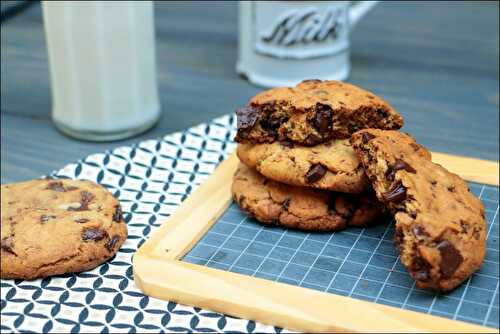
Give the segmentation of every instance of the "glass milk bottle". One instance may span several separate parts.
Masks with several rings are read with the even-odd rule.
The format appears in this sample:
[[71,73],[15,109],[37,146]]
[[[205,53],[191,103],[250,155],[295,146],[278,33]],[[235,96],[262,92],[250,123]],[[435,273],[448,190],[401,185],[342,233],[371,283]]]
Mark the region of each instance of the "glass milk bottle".
[[156,69],[153,15],[153,5],[151,1],[43,1],[43,11],[49,58],[53,106],[52,111],[53,120],[58,129],[69,135],[80,139],[98,141],[116,140],[132,136],[148,129],[156,123],[160,115],[160,109],[156,77]]

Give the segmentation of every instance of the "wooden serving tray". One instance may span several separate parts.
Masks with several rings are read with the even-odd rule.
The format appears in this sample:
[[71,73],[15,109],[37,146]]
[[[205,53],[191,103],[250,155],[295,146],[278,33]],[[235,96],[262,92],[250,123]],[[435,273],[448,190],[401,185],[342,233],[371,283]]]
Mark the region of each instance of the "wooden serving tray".
[[[360,300],[352,298],[258,278],[185,262],[181,260],[219,218],[231,203],[231,188],[232,178],[239,162],[236,156],[232,154],[218,166],[216,170],[177,210],[152,236],[136,253],[133,260],[135,283],[145,294],[162,299],[199,307],[268,324],[306,332],[350,331],[357,332],[471,332],[476,333],[483,332],[496,333],[496,329]],[[499,185],[499,163],[438,153],[433,153],[433,160],[469,181],[494,185]]]

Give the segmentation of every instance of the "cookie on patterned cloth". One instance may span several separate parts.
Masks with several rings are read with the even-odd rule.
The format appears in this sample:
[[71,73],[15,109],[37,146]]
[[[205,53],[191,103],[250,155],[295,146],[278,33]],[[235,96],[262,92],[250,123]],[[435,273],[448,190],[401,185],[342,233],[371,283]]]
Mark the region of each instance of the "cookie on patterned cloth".
[[120,203],[105,188],[90,181],[60,180],[49,180],[45,179],[1,185],[1,278],[10,279],[32,279],[66,273],[85,271],[93,268],[114,256],[127,237],[127,226],[123,219]]
[[259,144],[238,144],[237,153],[240,160],[248,166],[254,168],[262,175],[272,180],[292,185],[310,187],[348,193],[361,193],[371,188],[363,168],[348,140],[333,140],[311,147],[300,146],[287,142],[279,142]]
[[357,195],[345,194],[309,188],[291,186],[267,179],[252,169],[241,163],[234,176],[232,188],[233,199],[245,211],[262,223],[277,225],[311,231],[328,231],[339,230],[351,226],[365,226],[375,222],[377,217],[385,210],[374,195]]
[[283,87],[271,89],[260,93],[251,99],[247,106],[236,111],[237,117],[237,134],[234,141],[241,143],[268,143],[276,141],[290,141],[300,145],[311,146],[325,142],[332,138],[345,139],[358,130],[366,128],[391,129],[400,129],[403,124],[403,119],[387,102],[370,92],[353,85],[336,81],[306,80],[293,87]]
[[374,130],[361,130],[352,136],[352,143],[362,162],[379,199],[389,207],[395,214],[396,225],[395,242],[400,252],[402,262],[416,281],[418,287],[444,291],[450,290],[456,287],[480,267],[486,252],[486,226],[483,203],[471,193],[465,181],[456,175],[430,160],[430,154],[410,137],[402,132]]

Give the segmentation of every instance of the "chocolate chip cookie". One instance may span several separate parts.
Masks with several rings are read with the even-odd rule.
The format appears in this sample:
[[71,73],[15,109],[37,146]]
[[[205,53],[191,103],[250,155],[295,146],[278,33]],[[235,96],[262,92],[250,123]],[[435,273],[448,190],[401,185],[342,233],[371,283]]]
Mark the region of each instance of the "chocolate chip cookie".
[[123,219],[120,204],[105,188],[89,181],[59,180],[50,180],[46,179],[1,185],[1,278],[32,279],[65,273],[85,271],[93,268],[114,256],[127,237],[127,226]]
[[286,227],[312,231],[328,231],[339,230],[349,226],[365,226],[375,222],[377,217],[384,211],[383,206],[376,198],[374,194],[352,195],[332,192],[310,188],[296,187],[280,183],[267,179],[252,169],[244,165],[240,164],[233,180],[232,190],[233,198],[241,208],[261,222],[267,224],[280,225]]
[[278,140],[283,141],[289,141],[306,146],[313,146],[333,138],[344,139],[349,138],[351,134],[358,130],[366,128],[391,129],[399,129],[403,124],[403,118],[385,101],[372,93],[353,85],[336,81],[306,80],[293,87],[284,87],[271,89],[260,93],[251,99],[247,106],[236,110],[237,118],[237,133],[235,141],[241,143],[270,143]]
[[290,142],[281,142],[258,144],[238,144],[237,153],[241,161],[249,167],[256,168],[259,173],[272,180],[292,185],[310,187],[348,193],[362,193],[371,187],[361,164],[348,140],[333,140],[311,147],[298,146]]
[[450,290],[456,287],[480,267],[486,252],[486,226],[483,203],[470,192],[466,183],[458,176],[431,161],[429,153],[409,136],[400,132],[376,130],[357,131],[351,138],[352,144],[364,166],[379,199],[395,213],[396,227],[395,242],[400,252],[401,261],[415,280],[418,287],[444,291]]

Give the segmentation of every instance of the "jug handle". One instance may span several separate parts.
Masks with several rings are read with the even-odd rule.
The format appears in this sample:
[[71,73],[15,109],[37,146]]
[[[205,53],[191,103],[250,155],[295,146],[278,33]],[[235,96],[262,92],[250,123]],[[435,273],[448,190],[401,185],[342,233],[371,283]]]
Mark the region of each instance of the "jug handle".
[[351,28],[355,26],[363,16],[364,16],[380,1],[358,1],[358,2],[352,5],[349,9],[349,25]]

